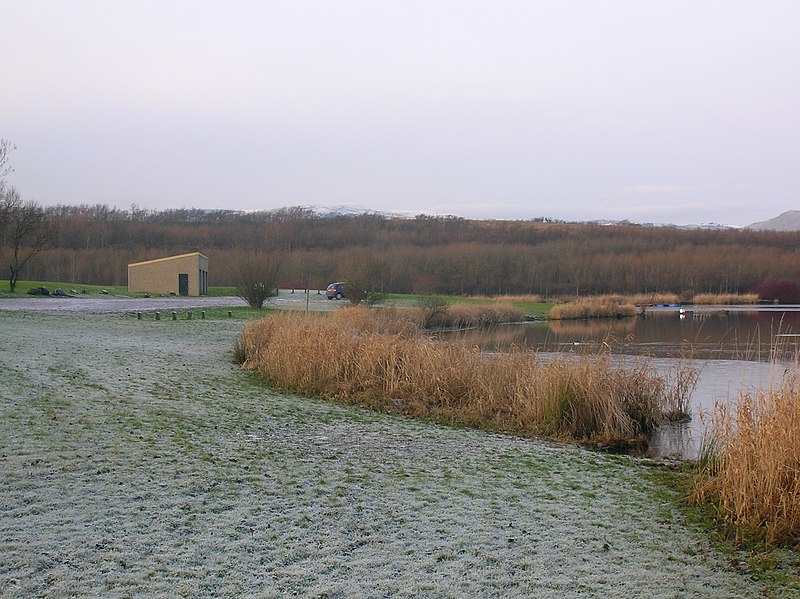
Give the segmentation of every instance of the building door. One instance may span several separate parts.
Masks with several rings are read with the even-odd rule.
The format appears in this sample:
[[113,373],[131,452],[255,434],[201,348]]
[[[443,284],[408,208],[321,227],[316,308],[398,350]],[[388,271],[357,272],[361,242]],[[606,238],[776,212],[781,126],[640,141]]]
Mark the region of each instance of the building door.
[[189,292],[189,278],[188,274],[182,273],[178,275],[179,291],[179,296],[188,296]]

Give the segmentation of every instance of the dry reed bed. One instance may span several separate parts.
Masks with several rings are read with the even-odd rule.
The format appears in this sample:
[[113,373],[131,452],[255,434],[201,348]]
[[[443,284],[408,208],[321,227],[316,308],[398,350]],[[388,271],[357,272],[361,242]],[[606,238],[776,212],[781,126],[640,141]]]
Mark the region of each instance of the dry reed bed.
[[718,405],[714,414],[712,443],[707,457],[701,463],[694,494],[695,501],[711,506],[723,522],[731,527],[738,540],[794,545],[800,544],[800,381],[795,367],[776,388],[756,393],[742,392],[733,407]]
[[670,293],[641,293],[639,294],[625,295],[624,297],[627,303],[638,305],[676,304],[680,301],[678,294]]
[[643,443],[645,437],[661,420],[675,391],[643,361],[630,369],[612,365],[609,355],[579,358],[569,357],[543,363],[534,352],[524,350],[488,355],[465,343],[446,344],[421,336],[406,317],[394,315],[389,311],[375,313],[365,309],[343,309],[328,318],[295,314],[276,314],[245,327],[238,347],[244,368],[257,372],[267,383],[292,392],[320,396],[383,411],[392,411],[488,429],[572,439],[597,445]]
[[754,304],[758,302],[759,298],[758,294],[697,294],[692,299],[692,303],[698,305],[726,305],[749,304]]
[[619,318],[637,315],[636,305],[623,296],[596,296],[594,297],[581,298],[562,304],[557,304],[552,307],[549,315],[551,319],[611,318]]
[[[637,315],[637,306],[659,304],[675,304],[679,302],[679,297],[674,294],[662,294],[614,295],[602,295],[579,298],[562,303],[558,303],[552,307],[549,315],[551,319],[619,318]],[[758,294],[697,294],[692,299],[690,303],[698,305],[720,305],[753,304],[758,301]]]
[[520,310],[507,303],[481,304],[434,304],[417,308],[411,314],[411,318],[425,328],[446,328],[459,329],[481,327],[496,324],[516,322],[521,322],[525,320],[525,314]]

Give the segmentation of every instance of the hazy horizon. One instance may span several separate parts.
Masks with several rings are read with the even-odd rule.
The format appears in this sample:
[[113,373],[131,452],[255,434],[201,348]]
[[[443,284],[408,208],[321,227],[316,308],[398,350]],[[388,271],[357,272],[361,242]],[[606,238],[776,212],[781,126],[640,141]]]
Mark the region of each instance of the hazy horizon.
[[740,1],[645,3],[631,0],[597,3],[586,0],[419,3],[231,1],[107,2],[100,0],[9,0],[0,27],[7,50],[0,54],[4,93],[0,95],[0,137],[16,145],[7,179],[26,198],[45,205],[106,204],[115,207],[269,210],[283,207],[351,205],[379,212],[428,213],[494,219],[623,220],[681,225],[715,222],[741,227],[798,208],[800,137],[800,83],[793,74],[800,71],[799,4],[785,0],[762,4]]

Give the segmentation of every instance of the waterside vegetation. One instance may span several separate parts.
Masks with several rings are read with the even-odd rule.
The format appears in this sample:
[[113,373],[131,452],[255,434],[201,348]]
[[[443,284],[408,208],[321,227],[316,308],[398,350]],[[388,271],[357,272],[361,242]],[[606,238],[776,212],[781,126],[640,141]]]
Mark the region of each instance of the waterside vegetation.
[[483,429],[572,440],[599,447],[622,448],[645,445],[647,435],[676,407],[669,405],[680,394],[644,360],[625,367],[612,363],[609,354],[589,357],[570,356],[544,361],[534,352],[522,349],[504,353],[485,354],[474,346],[457,341],[445,343],[428,337],[409,311],[346,308],[326,316],[278,313],[246,326],[235,351],[244,368],[255,372],[267,383],[276,388],[362,406],[377,410],[428,418],[442,423],[467,425]]
[[736,540],[750,545],[759,543],[800,546],[800,379],[796,366],[789,369],[778,385],[765,391],[741,393],[734,405],[717,404],[713,418],[712,434],[704,459],[700,462],[692,500],[707,507]]
[[662,293],[658,294],[645,294],[619,295],[611,294],[552,300],[553,304],[548,317],[555,320],[568,319],[613,318],[622,318],[640,314],[643,307],[659,305],[681,304],[694,305],[747,305],[756,304],[760,297],[756,294],[715,294],[707,293],[691,295],[687,294],[681,296],[677,294]]

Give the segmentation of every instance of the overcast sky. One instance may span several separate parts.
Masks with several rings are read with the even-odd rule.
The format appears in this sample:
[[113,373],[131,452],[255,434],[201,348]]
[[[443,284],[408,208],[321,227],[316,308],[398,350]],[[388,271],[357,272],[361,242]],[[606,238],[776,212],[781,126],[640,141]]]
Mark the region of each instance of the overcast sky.
[[800,2],[793,0],[750,1],[728,0],[564,0],[242,1],[3,0],[0,6],[0,136],[16,144],[9,181],[27,198],[46,205],[103,203],[118,207],[268,209],[290,206],[353,205],[373,210],[454,214],[470,218],[527,219],[542,216],[571,220],[626,219],[636,222],[750,224],[800,206]]

